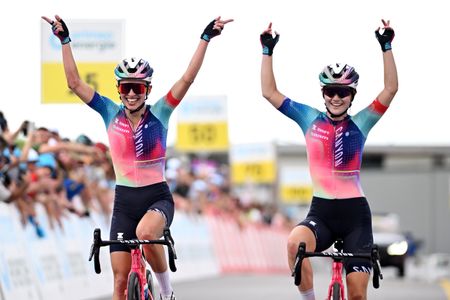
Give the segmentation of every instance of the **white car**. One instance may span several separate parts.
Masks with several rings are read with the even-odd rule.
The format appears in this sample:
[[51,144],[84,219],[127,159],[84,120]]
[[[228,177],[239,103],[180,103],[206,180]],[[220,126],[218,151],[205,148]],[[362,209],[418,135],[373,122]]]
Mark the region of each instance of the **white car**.
[[387,213],[385,214],[373,214],[372,220],[373,226],[374,243],[378,245],[380,256],[380,262],[381,266],[392,266],[397,268],[397,275],[400,277],[404,277],[405,273],[405,260],[408,255],[409,241],[406,235],[400,232],[399,225],[399,220],[396,214]]

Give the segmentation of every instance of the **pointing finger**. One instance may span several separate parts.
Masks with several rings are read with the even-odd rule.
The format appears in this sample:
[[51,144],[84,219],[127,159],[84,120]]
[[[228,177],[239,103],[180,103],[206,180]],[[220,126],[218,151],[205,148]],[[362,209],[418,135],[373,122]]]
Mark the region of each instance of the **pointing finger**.
[[225,24],[230,23],[228,22],[232,22],[235,20],[233,19],[226,19],[228,20],[223,20],[222,23]]
[[45,16],[42,16],[41,18],[51,25],[53,25],[54,21],[49,18]]

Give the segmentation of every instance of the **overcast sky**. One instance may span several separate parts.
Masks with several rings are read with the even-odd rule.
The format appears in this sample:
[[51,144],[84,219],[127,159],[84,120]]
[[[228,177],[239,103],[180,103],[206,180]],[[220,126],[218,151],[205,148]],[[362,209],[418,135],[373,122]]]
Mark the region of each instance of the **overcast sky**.
[[[227,24],[221,36],[214,38],[210,44],[204,64],[187,96],[224,95],[228,98],[229,135],[231,143],[264,142],[273,141],[302,144],[304,140],[299,126],[278,112],[261,96],[260,77],[261,49],[259,35],[271,21],[281,36],[274,52],[274,68],[279,90],[293,99],[321,109],[324,108],[317,76],[325,65],[336,62],[344,62],[354,66],[360,75],[360,82],[351,115],[369,104],[383,88],[382,54],[373,32],[381,23],[381,18],[390,19],[396,34],[393,45],[399,76],[399,90],[389,110],[370,133],[367,144],[378,145],[450,145],[449,122],[450,94],[447,90],[450,66],[450,47],[449,36],[450,20],[444,0],[412,1],[387,0],[375,1],[294,1],[247,1],[229,0],[223,1],[203,0],[135,1],[98,0],[56,1],[42,0],[38,1],[12,1],[0,20],[2,69],[0,74],[3,91],[0,108],[6,115],[11,127],[16,127],[25,119],[34,120],[37,126],[58,128],[61,134],[73,138],[82,132],[95,140],[106,141],[105,131],[101,117],[81,103],[73,105],[41,105],[40,56],[40,39],[41,15],[53,17],[56,13],[65,19],[70,30],[70,19],[125,19],[125,56],[141,56],[147,58],[155,70],[152,92],[147,103],[152,103],[164,95],[185,70],[198,43],[199,37],[205,26],[215,17],[234,18],[234,22]],[[168,139],[169,145],[174,143],[177,113],[171,119]]]

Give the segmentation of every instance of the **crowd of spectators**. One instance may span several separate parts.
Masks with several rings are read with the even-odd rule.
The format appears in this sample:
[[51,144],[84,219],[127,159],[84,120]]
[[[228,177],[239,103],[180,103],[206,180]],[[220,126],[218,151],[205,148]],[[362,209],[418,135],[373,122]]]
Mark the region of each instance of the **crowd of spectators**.
[[[39,222],[36,213],[36,205],[41,205],[44,209],[51,230],[57,226],[64,232],[64,218],[70,213],[82,218],[89,218],[93,211],[101,213],[108,224],[113,207],[114,187],[115,178],[108,147],[102,143],[93,141],[83,133],[73,141],[63,137],[55,130],[44,127],[35,127],[33,122],[25,121],[15,130],[10,129],[6,117],[0,111],[0,201],[16,206],[22,226],[34,226],[37,235],[42,238],[46,234]],[[293,224],[272,205],[262,205],[257,201],[243,204],[238,197],[231,192],[228,165],[210,165],[176,157],[167,159],[166,178],[173,193],[177,211],[182,211],[193,216],[205,214],[221,215],[234,219],[241,227],[249,223],[265,226],[288,227]]]

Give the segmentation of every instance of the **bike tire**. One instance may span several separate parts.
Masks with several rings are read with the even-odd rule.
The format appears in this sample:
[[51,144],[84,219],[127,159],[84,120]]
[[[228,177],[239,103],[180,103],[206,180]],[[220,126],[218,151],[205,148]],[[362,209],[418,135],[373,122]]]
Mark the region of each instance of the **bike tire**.
[[332,299],[335,300],[344,300],[342,299],[341,298],[341,287],[339,283],[337,282],[336,281],[333,285],[332,290]]
[[148,299],[156,299],[155,296],[155,291],[153,282],[153,278],[151,273],[150,270],[146,270],[146,276],[148,288],[149,294],[152,296]]
[[141,297],[141,288],[138,273],[134,272],[130,274],[127,286],[127,300],[142,300]]

